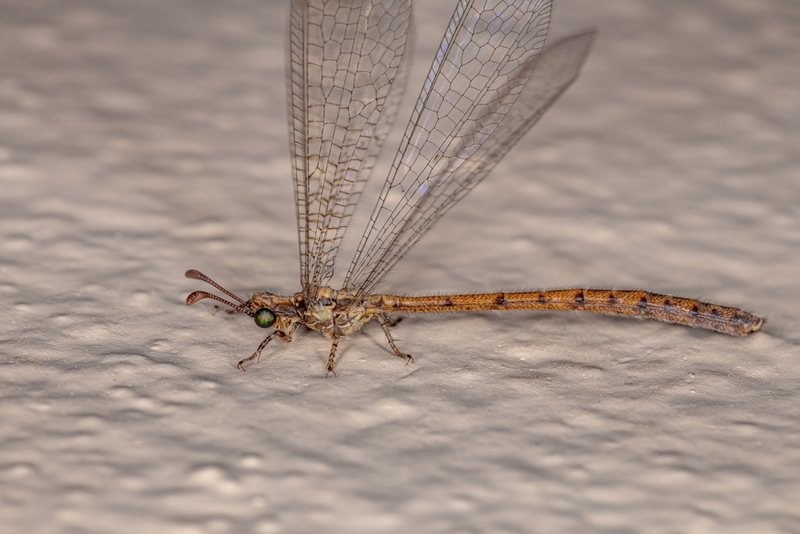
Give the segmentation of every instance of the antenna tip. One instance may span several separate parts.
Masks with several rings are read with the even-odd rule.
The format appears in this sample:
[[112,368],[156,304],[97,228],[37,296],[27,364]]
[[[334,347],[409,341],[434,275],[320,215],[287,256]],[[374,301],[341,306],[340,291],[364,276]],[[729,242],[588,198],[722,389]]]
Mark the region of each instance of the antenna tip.
[[196,291],[187,296],[186,301],[186,305],[191,305],[204,298],[206,299],[207,293],[202,291]]
[[202,279],[206,277],[200,272],[196,270],[192,269],[185,271],[185,276],[186,278],[195,279]]

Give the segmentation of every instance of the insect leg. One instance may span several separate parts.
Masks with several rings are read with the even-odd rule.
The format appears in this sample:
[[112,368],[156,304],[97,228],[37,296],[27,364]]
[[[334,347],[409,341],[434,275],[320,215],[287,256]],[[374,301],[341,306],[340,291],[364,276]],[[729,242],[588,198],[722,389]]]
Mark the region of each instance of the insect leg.
[[254,353],[250,356],[237,362],[237,368],[243,371],[246,371],[243,366],[244,363],[254,360],[258,361],[263,350],[276,335],[282,340],[287,343],[291,342],[291,334],[287,334],[279,330],[275,330],[263,340]]
[[384,314],[379,314],[378,317],[379,322],[386,336],[387,340],[395,355],[401,358],[406,358],[406,364],[410,363],[414,363],[414,359],[411,355],[400,351],[394,342],[389,330],[389,326],[393,326],[400,321],[393,322]]
[[336,350],[338,345],[339,337],[337,332],[332,338],[332,345],[328,361],[326,366],[327,370],[326,377],[332,372],[335,378],[337,376],[334,369],[335,367],[335,361]]

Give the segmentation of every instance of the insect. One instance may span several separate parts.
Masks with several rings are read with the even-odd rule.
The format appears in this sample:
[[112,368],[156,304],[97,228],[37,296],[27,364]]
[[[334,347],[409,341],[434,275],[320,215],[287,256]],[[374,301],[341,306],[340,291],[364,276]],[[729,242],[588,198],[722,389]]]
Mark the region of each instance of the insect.
[[460,0],[443,37],[389,172],[341,289],[329,287],[342,238],[398,108],[406,77],[411,28],[411,0],[293,0],[290,7],[287,70],[290,141],[299,237],[301,290],[288,296],[259,291],[246,301],[194,269],[185,276],[209,283],[233,301],[205,291],[195,291],[185,299],[188,305],[209,297],[253,318],[258,327],[273,329],[251,356],[238,362],[238,368],[255,359],[274,338],[290,343],[298,324],[320,332],[332,341],[326,372],[335,374],[337,347],[341,339],[377,319],[394,354],[410,363],[414,357],[401,351],[392,339],[388,315],[454,311],[534,309],[577,310],[652,319],[741,336],[757,332],[764,320],[740,309],[643,291],[572,288],[559,290],[425,296],[402,296],[373,293],[375,288],[417,241],[453,206],[470,191],[532,126],[577,77],[596,35],[591,28],[545,46],[553,7],[550,0]]

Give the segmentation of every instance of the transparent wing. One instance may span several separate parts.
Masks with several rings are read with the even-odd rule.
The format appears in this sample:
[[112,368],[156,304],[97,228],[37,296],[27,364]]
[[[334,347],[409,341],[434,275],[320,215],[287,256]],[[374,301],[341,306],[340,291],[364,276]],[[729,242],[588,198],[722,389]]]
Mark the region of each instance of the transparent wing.
[[[291,149],[299,234],[301,279],[303,290],[307,292],[321,285],[333,275],[335,257],[356,202],[385,138],[402,92],[404,63],[402,59],[410,32],[411,0],[368,1],[354,0],[293,0],[290,10],[287,52],[287,96]],[[392,88],[392,81],[402,77],[399,88]]]
[[390,173],[345,280],[345,287],[369,293],[414,244],[423,236],[440,217],[482,179],[505,154],[530,128],[576,77],[592,42],[594,31],[587,31],[558,43],[541,55],[550,20],[550,1],[524,2],[488,0],[481,2],[460,1],[436,56]]

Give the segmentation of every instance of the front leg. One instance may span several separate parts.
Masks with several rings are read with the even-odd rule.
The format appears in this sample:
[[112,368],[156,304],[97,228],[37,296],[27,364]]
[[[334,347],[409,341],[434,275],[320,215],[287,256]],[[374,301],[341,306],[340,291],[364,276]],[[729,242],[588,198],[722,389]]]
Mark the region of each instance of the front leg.
[[236,367],[242,371],[246,371],[242,364],[254,360],[258,361],[263,350],[276,335],[283,341],[287,343],[291,342],[291,334],[287,334],[279,330],[275,330],[263,340],[254,353],[250,356],[239,361]]
[[406,364],[410,363],[414,363],[414,358],[409,354],[401,352],[396,345],[390,334],[389,327],[400,321],[392,323],[385,314],[379,314],[378,317],[379,322],[385,334],[389,344],[396,356],[407,359]]

